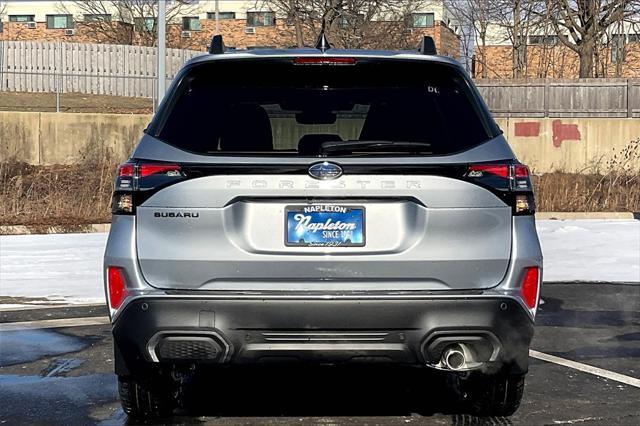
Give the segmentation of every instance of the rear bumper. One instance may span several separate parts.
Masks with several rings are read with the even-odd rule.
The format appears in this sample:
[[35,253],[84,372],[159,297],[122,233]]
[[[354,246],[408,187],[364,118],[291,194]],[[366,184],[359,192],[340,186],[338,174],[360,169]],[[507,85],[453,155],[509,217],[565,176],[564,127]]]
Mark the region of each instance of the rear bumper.
[[201,364],[248,364],[268,362],[365,363],[383,362],[416,365],[433,365],[442,350],[439,340],[452,341],[463,338],[484,339],[496,347],[486,365],[492,368],[505,366],[515,372],[526,373],[529,345],[533,335],[533,321],[518,300],[510,297],[486,296],[425,297],[412,299],[388,298],[329,297],[317,299],[289,297],[250,297],[234,298],[174,296],[166,295],[162,297],[138,297],[130,301],[114,321],[113,330],[116,352],[116,373],[124,375],[133,375],[164,364],[186,363]]

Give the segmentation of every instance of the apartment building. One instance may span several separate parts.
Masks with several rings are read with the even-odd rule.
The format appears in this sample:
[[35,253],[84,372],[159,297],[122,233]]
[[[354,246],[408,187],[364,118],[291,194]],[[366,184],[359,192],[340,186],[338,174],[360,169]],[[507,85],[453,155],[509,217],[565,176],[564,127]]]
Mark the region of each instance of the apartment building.
[[[32,40],[86,43],[103,43],[152,45],[155,39],[156,13],[153,7],[128,8],[125,0],[120,7],[115,7],[113,2],[92,0],[84,1],[38,1],[10,0],[5,2],[4,10],[0,9],[0,40]],[[265,0],[193,0],[187,1],[167,0],[167,43],[169,47],[205,50],[214,34],[221,33],[229,47],[240,49],[248,49],[268,47],[284,48],[298,45],[300,39],[296,35],[296,20],[279,10],[276,2]],[[460,43],[450,14],[441,0],[421,0],[419,8],[413,9],[402,18],[400,31],[397,18],[392,21],[383,17],[368,21],[367,35],[370,40],[377,40],[381,37],[393,37],[386,44],[398,48],[416,45],[423,35],[430,35],[435,39],[439,53],[459,58]],[[332,30],[344,33],[360,23],[361,14],[346,14],[335,21]],[[315,35],[308,26],[301,25],[304,44],[309,45],[315,41]],[[376,47],[364,44],[355,47]],[[334,44],[340,44],[342,40],[333,40]],[[408,4],[416,0],[407,0]]]
[[[578,78],[580,60],[578,54],[563,44],[556,33],[552,29],[530,31],[517,39],[518,43],[514,43],[514,38],[505,27],[489,23],[484,41],[476,34],[473,74],[478,78],[488,78],[492,79],[521,77],[526,78]],[[609,28],[602,41],[602,47],[594,54],[594,75],[600,77],[640,78],[640,34],[635,26],[618,24]]]

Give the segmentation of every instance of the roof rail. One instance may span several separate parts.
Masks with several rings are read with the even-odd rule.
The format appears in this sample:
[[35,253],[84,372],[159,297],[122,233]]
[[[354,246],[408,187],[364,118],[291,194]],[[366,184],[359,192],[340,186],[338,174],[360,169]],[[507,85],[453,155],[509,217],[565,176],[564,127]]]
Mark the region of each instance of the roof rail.
[[424,55],[437,55],[437,51],[434,40],[431,36],[423,36],[423,38],[421,42],[418,47],[419,54],[420,53]]
[[226,49],[223,39],[222,35],[218,34],[213,36],[211,43],[209,47],[209,53],[212,54],[221,54],[225,53]]
[[325,34],[324,28],[323,28],[320,33],[318,39],[316,43],[315,48],[319,50],[323,53],[332,48],[332,47],[327,38]]

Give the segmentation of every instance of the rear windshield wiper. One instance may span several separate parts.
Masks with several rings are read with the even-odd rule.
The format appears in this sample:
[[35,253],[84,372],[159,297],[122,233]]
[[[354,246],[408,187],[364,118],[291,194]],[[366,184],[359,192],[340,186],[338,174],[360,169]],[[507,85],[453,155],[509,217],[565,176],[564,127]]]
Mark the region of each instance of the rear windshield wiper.
[[421,142],[391,141],[327,141],[320,145],[320,154],[335,153],[350,153],[358,151],[391,152],[396,152],[421,153],[430,154],[431,143]]

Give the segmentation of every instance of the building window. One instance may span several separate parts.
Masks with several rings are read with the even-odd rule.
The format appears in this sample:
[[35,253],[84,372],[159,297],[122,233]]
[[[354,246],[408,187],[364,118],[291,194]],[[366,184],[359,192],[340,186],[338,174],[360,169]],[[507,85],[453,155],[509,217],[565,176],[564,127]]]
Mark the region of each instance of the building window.
[[9,22],[34,22],[35,20],[35,15],[9,15]]
[[198,17],[183,17],[182,20],[182,27],[183,31],[200,31],[201,29],[201,25],[200,21]]
[[251,27],[268,26],[275,26],[275,12],[247,12],[247,26]]
[[636,43],[640,42],[640,34],[628,34],[628,43]]
[[153,17],[145,17],[143,18],[135,18],[135,26],[138,31],[147,31],[151,32],[155,30],[156,19]]
[[[218,15],[219,16],[219,20],[232,20],[236,19],[236,13],[234,12],[219,12]],[[216,19],[215,12],[207,12],[207,19]]]
[[559,39],[558,39],[557,35],[531,35],[533,36],[529,36],[529,44],[532,45],[554,45],[558,44]]
[[435,23],[434,14],[432,13],[415,13],[411,15],[410,24],[411,28],[429,28],[434,27]]
[[84,17],[84,21],[87,22],[111,22],[112,18],[112,14],[85,14]]
[[46,15],[46,29],[69,29],[74,27],[74,24],[72,15]]
[[4,32],[3,31],[3,23],[4,22],[0,21],[0,33]]

